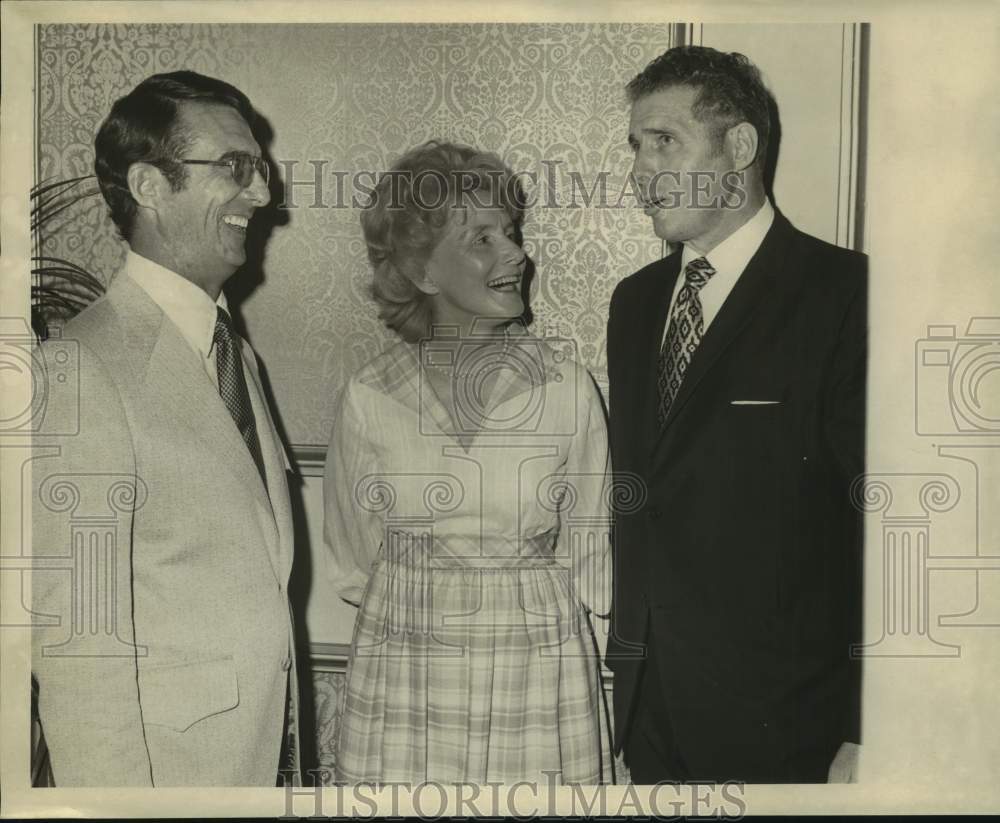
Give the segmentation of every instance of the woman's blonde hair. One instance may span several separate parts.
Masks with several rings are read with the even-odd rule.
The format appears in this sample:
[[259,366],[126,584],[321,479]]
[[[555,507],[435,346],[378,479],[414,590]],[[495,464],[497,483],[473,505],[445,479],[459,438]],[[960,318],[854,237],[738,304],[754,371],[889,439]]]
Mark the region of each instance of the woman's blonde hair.
[[376,184],[370,202],[361,215],[361,224],[374,274],[372,294],[378,306],[378,318],[410,343],[429,336],[432,321],[430,297],[415,285],[423,279],[426,261],[443,234],[451,208],[463,205],[467,196],[476,198],[477,204],[503,208],[509,214],[519,234],[524,208],[524,197],[516,176],[496,155],[458,144],[430,141],[409,151]]

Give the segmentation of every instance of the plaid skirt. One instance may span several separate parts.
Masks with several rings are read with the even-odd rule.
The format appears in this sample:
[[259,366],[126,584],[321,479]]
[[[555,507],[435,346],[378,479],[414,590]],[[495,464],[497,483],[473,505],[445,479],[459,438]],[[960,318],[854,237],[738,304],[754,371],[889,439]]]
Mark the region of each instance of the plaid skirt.
[[509,556],[451,553],[455,542],[416,538],[396,532],[382,547],[361,603],[353,637],[335,759],[336,782],[470,783],[536,781],[543,785],[571,783],[596,784],[609,772],[609,745],[600,720],[600,682],[597,656],[582,607],[572,589],[568,570],[553,561],[550,534],[507,550]]

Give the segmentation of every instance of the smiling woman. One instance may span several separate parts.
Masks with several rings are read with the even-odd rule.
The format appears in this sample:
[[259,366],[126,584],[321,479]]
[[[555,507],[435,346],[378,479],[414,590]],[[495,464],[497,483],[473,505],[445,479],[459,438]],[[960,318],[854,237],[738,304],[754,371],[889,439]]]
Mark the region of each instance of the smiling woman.
[[372,291],[379,308],[379,317],[405,340],[413,342],[427,336],[434,324],[458,325],[467,330],[473,317],[491,317],[506,323],[524,312],[519,288],[508,288],[516,297],[498,298],[501,290],[487,291],[497,277],[517,277],[518,287],[527,261],[519,245],[524,197],[513,173],[495,156],[469,147],[431,141],[408,152],[381,180],[361,218],[374,275]]
[[565,343],[534,339],[517,320],[525,313],[521,285],[528,260],[520,244],[521,201],[511,172],[497,158],[463,146],[431,142],[408,153],[382,181],[362,222],[375,275],[373,291],[385,323],[404,338],[353,375],[340,401],[327,458],[324,487],[327,566],[342,598],[359,608],[348,666],[346,695],[335,760],[338,781],[542,782],[595,783],[608,779],[608,740],[602,737],[597,650],[586,628],[588,611],[603,615],[609,609],[608,450],[602,405],[593,382]]
[[424,293],[430,295],[431,313],[435,326],[451,325],[468,335],[478,317],[489,326],[499,326],[522,314],[524,307],[520,287],[526,263],[526,256],[518,241],[514,221],[503,207],[477,203],[476,191],[462,198],[460,207],[453,210],[442,236],[426,262],[424,277],[416,285]]

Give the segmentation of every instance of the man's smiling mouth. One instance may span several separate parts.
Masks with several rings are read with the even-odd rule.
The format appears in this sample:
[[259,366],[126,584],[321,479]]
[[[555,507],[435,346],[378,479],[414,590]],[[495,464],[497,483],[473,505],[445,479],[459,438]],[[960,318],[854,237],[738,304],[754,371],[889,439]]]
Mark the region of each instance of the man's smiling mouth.
[[523,275],[517,274],[491,279],[487,284],[488,287],[497,291],[514,291],[519,287]]
[[240,232],[245,233],[249,222],[249,218],[245,216],[231,214],[222,216],[222,221],[228,226],[233,229]]

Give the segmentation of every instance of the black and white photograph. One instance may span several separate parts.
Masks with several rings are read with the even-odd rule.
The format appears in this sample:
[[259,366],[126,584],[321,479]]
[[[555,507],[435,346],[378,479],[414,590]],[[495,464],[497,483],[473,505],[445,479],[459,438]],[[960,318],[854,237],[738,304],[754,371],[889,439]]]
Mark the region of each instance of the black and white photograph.
[[990,503],[1000,490],[1000,295],[992,269],[996,256],[998,15],[969,2],[942,17],[901,5],[713,7],[681,5],[210,3],[4,3],[3,203],[0,359],[2,473],[3,817],[206,814],[312,816],[557,814],[738,817],[763,812],[991,811],[1000,806],[996,678],[1000,676],[1000,527]]

